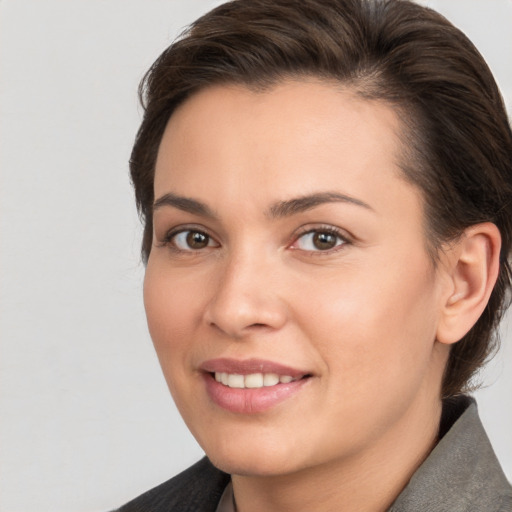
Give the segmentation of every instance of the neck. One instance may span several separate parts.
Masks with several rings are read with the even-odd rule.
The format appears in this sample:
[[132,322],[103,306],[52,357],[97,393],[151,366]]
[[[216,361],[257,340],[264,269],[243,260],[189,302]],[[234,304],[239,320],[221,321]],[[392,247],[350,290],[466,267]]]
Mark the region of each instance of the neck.
[[441,411],[441,401],[436,399],[426,406],[413,405],[395,426],[362,452],[345,458],[334,459],[325,464],[300,470],[291,474],[266,476],[232,476],[237,512],[255,512],[263,510],[270,512],[302,512],[314,510],[318,512],[336,511],[343,512],[378,512],[387,510],[405,486],[413,474],[434,447],[437,441]]

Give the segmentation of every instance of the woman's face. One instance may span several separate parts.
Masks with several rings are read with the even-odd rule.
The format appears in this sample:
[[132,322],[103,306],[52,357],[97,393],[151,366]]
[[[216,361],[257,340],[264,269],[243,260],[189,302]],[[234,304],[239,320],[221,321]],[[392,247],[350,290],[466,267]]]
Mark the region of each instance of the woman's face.
[[285,474],[369,453],[388,443],[390,447],[412,428],[434,421],[429,416],[437,406],[445,355],[436,348],[435,338],[443,292],[443,273],[434,269],[425,249],[421,198],[418,190],[399,177],[399,122],[391,107],[361,99],[348,90],[314,80],[285,82],[261,93],[238,86],[217,86],[201,91],[178,108],[169,121],[158,154],[155,180],[154,239],[146,273],[144,295],[149,327],[168,386],[187,425],[214,464],[228,472],[250,475]]

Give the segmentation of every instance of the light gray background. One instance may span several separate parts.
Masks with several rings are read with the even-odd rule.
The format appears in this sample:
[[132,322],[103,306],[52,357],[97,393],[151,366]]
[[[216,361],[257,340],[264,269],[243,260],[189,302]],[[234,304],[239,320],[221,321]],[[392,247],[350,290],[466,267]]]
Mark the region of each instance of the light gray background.
[[[127,173],[127,161],[141,114],[135,91],[144,71],[185,25],[219,2],[162,0],[4,0],[0,4],[1,179],[0,184],[1,281],[0,432],[0,511],[5,512],[92,512],[110,509],[177,473],[202,455],[172,405],[146,330],[141,293],[143,268],[138,259],[140,230]],[[492,67],[511,108],[512,90],[512,2],[508,0],[443,0],[424,2],[441,10],[473,39]],[[508,328],[502,352],[485,373],[485,381],[493,386],[477,393],[483,419],[507,474],[512,479],[512,328]]]

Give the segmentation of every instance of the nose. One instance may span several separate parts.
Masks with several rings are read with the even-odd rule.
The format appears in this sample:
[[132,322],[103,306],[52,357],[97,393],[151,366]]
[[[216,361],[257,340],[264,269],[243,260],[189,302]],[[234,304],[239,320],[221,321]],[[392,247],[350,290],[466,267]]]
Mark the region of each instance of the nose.
[[275,265],[270,262],[266,262],[254,255],[247,255],[241,257],[233,258],[223,266],[216,279],[214,292],[206,307],[204,317],[206,322],[213,328],[234,339],[241,339],[255,332],[277,330],[283,327],[287,319],[287,308],[285,302],[278,290],[279,272]]

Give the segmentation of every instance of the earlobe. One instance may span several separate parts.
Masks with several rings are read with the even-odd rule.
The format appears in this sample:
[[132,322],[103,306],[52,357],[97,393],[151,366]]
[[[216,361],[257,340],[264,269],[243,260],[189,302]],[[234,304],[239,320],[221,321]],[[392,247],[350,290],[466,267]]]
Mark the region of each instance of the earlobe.
[[501,238],[499,230],[494,224],[488,222],[470,226],[447,254],[446,269],[448,276],[447,296],[443,301],[441,315],[437,331],[437,341],[446,344],[452,344],[460,340],[471,329],[485,309],[499,273],[499,257],[501,245]]

